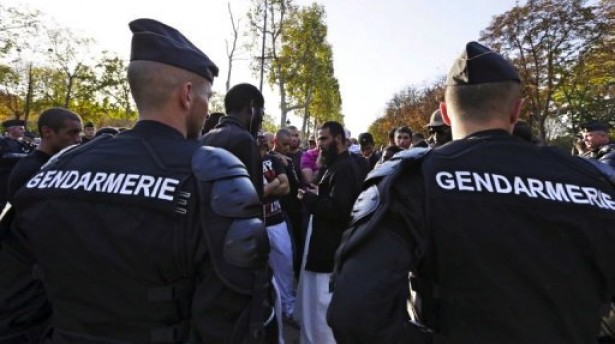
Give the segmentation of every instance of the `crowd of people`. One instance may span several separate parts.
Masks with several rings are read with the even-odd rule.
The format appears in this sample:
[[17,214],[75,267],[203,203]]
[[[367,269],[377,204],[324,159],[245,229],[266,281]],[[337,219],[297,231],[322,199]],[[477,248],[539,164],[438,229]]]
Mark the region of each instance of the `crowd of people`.
[[299,130],[292,125],[272,133],[261,130],[266,101],[257,87],[244,83],[233,86],[224,97],[225,113],[208,114],[217,65],[177,30],[152,19],[139,19],[128,24],[133,34],[128,79],[140,117],[132,129],[99,128],[66,108],[51,108],[41,113],[36,126],[41,140],[36,144],[24,140],[24,121],[5,120],[6,137],[0,140],[0,207],[8,203],[0,224],[0,344],[19,343],[284,343],[283,329],[296,328],[301,343],[568,343],[610,342],[615,329],[612,301],[615,294],[615,148],[609,141],[609,126],[596,120],[582,125],[579,158],[536,142],[527,123],[519,120],[522,104],[519,74],[505,58],[475,42],[468,43],[447,76],[445,100],[422,129],[399,126],[390,130],[387,144],[379,147],[370,132],[355,137],[337,121],[324,122],[303,144]]

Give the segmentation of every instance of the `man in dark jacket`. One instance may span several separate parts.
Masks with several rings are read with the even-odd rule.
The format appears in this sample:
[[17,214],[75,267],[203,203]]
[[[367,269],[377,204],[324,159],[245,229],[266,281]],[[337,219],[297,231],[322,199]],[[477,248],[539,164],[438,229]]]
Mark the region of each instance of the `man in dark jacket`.
[[41,168],[53,155],[70,146],[81,143],[82,120],[79,115],[65,108],[51,108],[42,112],[39,117],[37,125],[41,140],[40,145],[26,157],[22,158],[13,169],[9,177],[8,184],[8,200],[11,201],[13,196],[21,186]]
[[[3,271],[3,276],[0,280],[0,338],[2,333],[16,341],[31,342],[37,342],[39,338],[46,329],[50,318],[51,310],[37,267],[33,269],[30,264],[25,264],[18,260],[12,260],[0,253],[0,271]],[[13,204],[13,195],[55,154],[67,147],[81,142],[80,134],[82,129],[82,124],[80,116],[67,109],[61,108],[52,108],[41,112],[38,121],[38,129],[41,136],[41,144],[27,156],[20,159],[11,172],[8,182],[8,201]],[[9,210],[6,221],[14,214],[13,210]],[[18,335],[8,335],[12,334],[21,333]]]
[[[347,150],[345,133],[341,123],[331,121],[324,123],[318,132],[318,143],[322,153],[325,171],[316,188],[308,188],[299,191],[298,197],[302,198],[312,217],[311,226],[308,230],[305,246],[305,254],[304,269],[301,273],[296,302],[301,304],[296,306],[297,319],[300,323],[302,340],[308,343],[329,343],[333,341],[332,334],[325,321],[325,314],[330,298],[328,283],[330,274],[333,270],[333,260],[334,254],[341,240],[343,231],[347,228],[352,206],[360,190],[361,172],[358,166]],[[317,299],[313,299],[313,295],[318,295]]]
[[[442,112],[443,121],[451,125],[453,141],[438,148],[418,148],[403,152],[374,171],[366,181],[353,211],[353,221],[336,255],[335,282],[328,318],[338,343],[596,343],[601,312],[615,294],[615,178],[605,166],[571,156],[554,148],[536,146],[517,139],[510,134],[522,108],[520,78],[513,66],[501,56],[476,42],[470,42],[456,61],[448,75]],[[418,299],[413,305],[417,315],[412,323],[408,310],[409,274]]]
[[200,138],[200,142],[204,145],[222,148],[232,153],[246,166],[254,186],[262,199],[263,191],[263,182],[262,161],[256,141],[256,136],[261,127],[264,111],[264,98],[259,89],[250,84],[244,83],[233,86],[227,93],[224,102],[227,115],[220,118],[218,125],[213,129]]

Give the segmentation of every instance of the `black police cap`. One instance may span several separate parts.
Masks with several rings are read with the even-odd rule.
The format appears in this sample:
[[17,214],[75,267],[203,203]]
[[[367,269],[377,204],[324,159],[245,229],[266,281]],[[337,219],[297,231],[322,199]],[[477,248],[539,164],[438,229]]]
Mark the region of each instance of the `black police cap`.
[[520,82],[520,78],[516,70],[508,60],[484,46],[476,42],[468,42],[465,49],[452,66],[447,76],[446,85],[450,86],[465,85],[471,85],[497,82],[510,81]]
[[362,133],[358,136],[358,140],[361,146],[363,146],[369,144],[374,144],[374,140],[372,135],[368,132],[364,133]]
[[13,119],[14,120],[7,120],[1,123],[4,128],[7,128],[17,126],[25,126],[25,122],[26,121]]
[[140,60],[145,60],[158,62],[170,65],[187,70],[203,77],[212,82],[214,78],[218,76],[218,68],[208,57],[177,30],[167,25],[152,19],[138,19],[129,23],[129,27],[133,33],[131,51],[131,61]]
[[608,125],[602,122],[598,121],[590,121],[581,125],[581,130],[585,132],[600,131],[604,131],[608,133],[609,129]]

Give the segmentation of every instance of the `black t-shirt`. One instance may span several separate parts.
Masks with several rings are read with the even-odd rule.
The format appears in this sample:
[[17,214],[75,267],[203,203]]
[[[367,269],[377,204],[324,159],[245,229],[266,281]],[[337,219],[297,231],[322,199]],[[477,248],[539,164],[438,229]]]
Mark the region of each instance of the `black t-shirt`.
[[[266,185],[275,179],[279,174],[285,174],[285,168],[277,156],[271,153],[267,153],[263,158],[263,184]],[[268,226],[277,224],[283,222],[284,218],[279,197],[275,196],[276,197],[267,197],[264,201],[264,209],[266,225]]]
[[10,202],[15,194],[19,189],[22,186],[52,157],[46,153],[39,150],[34,150],[31,154],[21,159],[12,170],[9,176],[7,188],[7,200]]

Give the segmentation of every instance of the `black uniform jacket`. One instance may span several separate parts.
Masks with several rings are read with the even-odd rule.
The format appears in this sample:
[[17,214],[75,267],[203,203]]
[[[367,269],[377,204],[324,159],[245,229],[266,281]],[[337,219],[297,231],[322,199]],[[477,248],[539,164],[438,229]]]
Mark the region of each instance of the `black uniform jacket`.
[[196,186],[191,166],[193,152],[200,146],[196,140],[188,141],[175,129],[155,121],[139,121],[134,128],[113,137],[101,137],[64,154],[57,162],[52,162],[30,180],[15,195],[16,227],[5,240],[2,247],[23,261],[39,264],[53,312],[51,341],[63,343],[126,343],[174,342],[209,343],[227,342],[240,314],[249,305],[250,297],[236,292],[225,286],[215,272],[209,257],[203,228],[199,222]]
[[347,151],[343,151],[326,170],[318,185],[318,195],[307,192],[304,197],[304,202],[313,216],[312,233],[309,245],[305,269],[309,271],[325,273],[333,271],[333,259],[335,251],[340,243],[343,231],[347,229],[349,219],[352,206],[360,190],[361,172],[357,164]]
[[[413,285],[421,297],[420,320],[431,328],[438,343],[591,343],[596,341],[601,306],[609,302],[615,293],[615,192],[613,185],[589,162],[548,147],[539,147],[517,140],[504,131],[494,130],[477,133],[433,150],[423,158],[396,159],[375,170],[364,186],[367,190],[359,197],[365,210],[356,209],[354,222],[339,251],[335,288],[329,309],[328,320],[339,343],[409,343],[426,332],[410,324],[407,308],[409,271],[414,274]],[[377,170],[396,164],[390,173]]]

